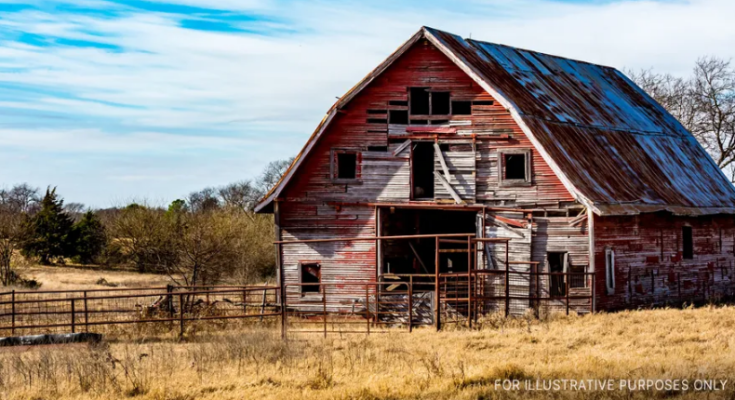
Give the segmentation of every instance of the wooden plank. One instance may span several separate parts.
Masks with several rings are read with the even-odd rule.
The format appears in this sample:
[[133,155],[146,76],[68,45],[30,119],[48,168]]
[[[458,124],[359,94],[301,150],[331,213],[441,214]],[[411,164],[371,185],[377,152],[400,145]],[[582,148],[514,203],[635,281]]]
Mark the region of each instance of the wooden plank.
[[448,167],[445,160],[441,149],[437,142],[434,143],[434,148],[437,156],[439,160],[446,179],[448,181],[450,180],[450,176]]
[[403,151],[411,144],[411,140],[407,140],[399,146],[393,153],[394,156],[396,156],[400,154]]
[[439,172],[435,171],[434,172],[435,176],[439,179],[440,182],[444,187],[450,194],[457,204],[464,204],[463,200],[460,197],[451,185]]

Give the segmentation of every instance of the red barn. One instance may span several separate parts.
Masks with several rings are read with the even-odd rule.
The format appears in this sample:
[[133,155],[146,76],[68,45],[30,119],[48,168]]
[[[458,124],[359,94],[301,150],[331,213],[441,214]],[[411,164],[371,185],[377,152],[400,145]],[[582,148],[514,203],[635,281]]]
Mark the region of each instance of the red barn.
[[[286,291],[285,301],[327,302],[322,285],[386,281],[422,283],[449,300],[450,277],[473,294],[458,295],[474,309],[505,309],[507,313],[520,313],[546,305],[563,305],[581,312],[705,300],[731,295],[735,269],[735,190],[704,149],[679,122],[624,75],[613,68],[471,39],[424,27],[333,105],[281,180],[256,207],[258,212],[275,213],[279,280]],[[329,308],[349,307],[350,294],[329,297]]]

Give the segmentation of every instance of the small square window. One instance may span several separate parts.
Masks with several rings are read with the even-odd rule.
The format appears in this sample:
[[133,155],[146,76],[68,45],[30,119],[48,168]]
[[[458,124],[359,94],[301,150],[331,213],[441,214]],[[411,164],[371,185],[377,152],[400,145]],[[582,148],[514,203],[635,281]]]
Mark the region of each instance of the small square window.
[[428,115],[430,111],[429,110],[429,103],[430,105],[428,88],[409,88],[409,104],[410,114],[415,115]]
[[514,149],[499,152],[499,176],[501,185],[509,186],[518,185],[529,185],[531,182],[531,157],[530,150],[518,150]]
[[525,154],[504,154],[504,179],[509,180],[525,180],[526,174],[526,165]]
[[431,92],[431,115],[450,115],[450,92]]
[[332,175],[332,179],[337,180],[356,180],[360,178],[360,155],[358,151],[348,150],[333,150]]
[[693,259],[694,252],[693,245],[693,234],[691,226],[682,226],[683,251],[683,255],[682,255],[684,259]]
[[451,101],[452,111],[451,109],[452,115],[471,115],[471,111],[472,109],[470,101]]
[[569,266],[569,288],[586,288],[587,286],[586,266]]
[[388,123],[390,124],[407,125],[409,122],[408,110],[389,110],[388,119]]
[[318,263],[300,263],[300,274],[301,292],[302,294],[313,293],[320,293],[321,275],[321,265]]

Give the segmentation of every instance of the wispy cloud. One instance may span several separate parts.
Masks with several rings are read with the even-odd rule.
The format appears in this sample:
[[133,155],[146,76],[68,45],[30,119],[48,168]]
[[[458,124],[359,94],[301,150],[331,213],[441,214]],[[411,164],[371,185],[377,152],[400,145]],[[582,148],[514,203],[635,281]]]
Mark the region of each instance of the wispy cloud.
[[172,199],[198,187],[253,177],[265,162],[295,154],[332,103],[423,24],[465,35],[620,67],[653,68],[684,75],[699,55],[735,56],[731,41],[735,38],[735,3],[729,0],[631,1],[476,0],[450,5],[440,1],[374,2],[341,1],[187,0],[58,0],[13,2],[0,0],[0,184],[27,181],[35,185],[60,184],[60,191],[72,200],[104,207],[114,199],[143,196]]

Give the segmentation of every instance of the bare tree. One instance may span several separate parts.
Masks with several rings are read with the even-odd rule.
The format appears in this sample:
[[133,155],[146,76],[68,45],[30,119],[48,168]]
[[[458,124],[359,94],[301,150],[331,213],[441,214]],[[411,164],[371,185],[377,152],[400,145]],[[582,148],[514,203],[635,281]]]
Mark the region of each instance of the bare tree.
[[86,213],[87,209],[85,205],[81,203],[75,203],[66,203],[64,206],[64,210],[72,219],[75,222],[79,221],[84,214]]
[[6,205],[0,205],[0,283],[5,286],[12,284],[15,280],[16,276],[13,270],[12,260],[14,254],[21,244],[24,236],[23,224],[25,220],[25,214],[17,211]]
[[220,207],[221,205],[218,195],[218,190],[215,188],[210,187],[191,193],[186,201],[187,205],[191,210],[196,211],[212,210]]
[[735,181],[735,70],[728,61],[713,57],[708,57],[697,60],[691,78],[681,78],[666,74],[661,74],[648,70],[628,73],[632,80],[640,86],[673,115],[692,133],[712,157],[716,164],[731,176],[731,180]]
[[280,179],[294,160],[294,156],[288,159],[273,161],[268,164],[259,178],[256,182],[256,189],[259,191],[260,197],[264,196]]
[[218,193],[223,203],[227,207],[243,210],[251,210],[260,197],[260,192],[254,187],[250,181],[243,181],[241,182],[233,183],[218,189]]
[[695,67],[692,88],[692,95],[695,108],[695,115],[692,132],[712,156],[719,168],[731,170],[731,177],[735,178],[735,170],[730,166],[735,160],[735,71],[728,61],[710,57],[698,60]]
[[24,224],[28,215],[37,211],[39,207],[39,189],[30,187],[28,184],[20,184],[8,189],[0,190],[0,282],[4,285],[8,285],[14,282],[17,276],[13,270],[13,257],[17,249],[19,249],[25,238],[25,233]]

